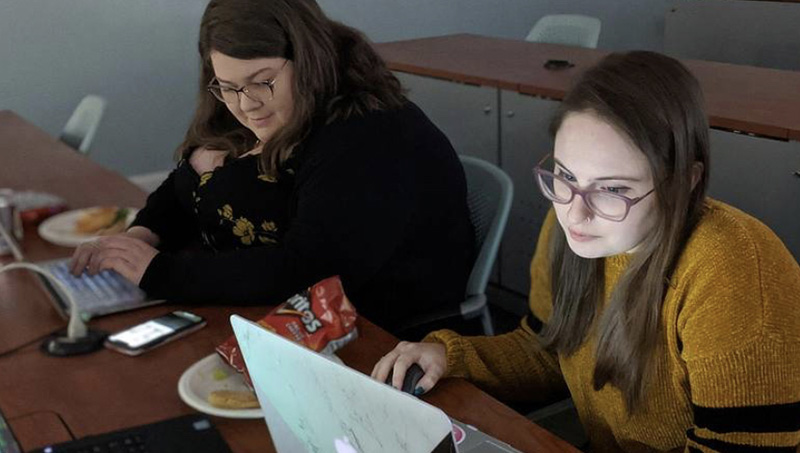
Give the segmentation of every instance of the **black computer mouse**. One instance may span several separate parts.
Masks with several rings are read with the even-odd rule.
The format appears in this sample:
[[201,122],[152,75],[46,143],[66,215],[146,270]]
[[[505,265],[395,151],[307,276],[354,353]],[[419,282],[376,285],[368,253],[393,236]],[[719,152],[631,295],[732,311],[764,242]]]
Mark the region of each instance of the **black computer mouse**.
[[[410,366],[406,372],[401,390],[405,392],[416,396],[420,395],[415,395],[415,390],[417,387],[417,383],[424,374],[423,369],[417,364],[415,363]],[[391,385],[393,373],[393,369],[391,369],[385,382],[390,385]]]

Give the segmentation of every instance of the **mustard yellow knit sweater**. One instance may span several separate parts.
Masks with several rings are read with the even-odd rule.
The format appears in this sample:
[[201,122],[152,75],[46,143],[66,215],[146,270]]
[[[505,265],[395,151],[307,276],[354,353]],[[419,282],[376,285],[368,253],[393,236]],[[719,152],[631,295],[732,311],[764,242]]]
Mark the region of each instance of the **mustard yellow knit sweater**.
[[[704,214],[679,259],[663,304],[662,328],[655,377],[647,386],[643,406],[629,414],[619,389],[609,385],[596,392],[591,384],[595,363],[596,337],[591,334],[576,353],[568,357],[551,355],[540,347],[530,314],[514,332],[493,337],[462,337],[448,330],[433,332],[424,340],[443,343],[447,350],[448,376],[465,377],[503,400],[542,401],[567,386],[595,451],[649,452],[654,451],[795,451],[800,441],[800,267],[773,232],[757,220],[719,201],[707,200]],[[546,323],[553,311],[546,243],[555,222],[552,211],[544,224],[531,266],[530,308],[533,316]],[[605,257],[606,301],[628,261],[628,256]]]

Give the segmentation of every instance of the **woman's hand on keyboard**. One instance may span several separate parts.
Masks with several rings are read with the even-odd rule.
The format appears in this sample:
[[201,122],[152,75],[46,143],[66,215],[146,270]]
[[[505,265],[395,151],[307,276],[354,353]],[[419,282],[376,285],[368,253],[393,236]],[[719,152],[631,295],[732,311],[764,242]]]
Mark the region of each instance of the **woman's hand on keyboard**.
[[73,256],[70,268],[73,275],[79,275],[85,271],[92,275],[107,269],[114,270],[133,283],[138,285],[151,261],[158,254],[158,250],[142,240],[127,234],[120,234],[101,238],[81,245],[76,250]]

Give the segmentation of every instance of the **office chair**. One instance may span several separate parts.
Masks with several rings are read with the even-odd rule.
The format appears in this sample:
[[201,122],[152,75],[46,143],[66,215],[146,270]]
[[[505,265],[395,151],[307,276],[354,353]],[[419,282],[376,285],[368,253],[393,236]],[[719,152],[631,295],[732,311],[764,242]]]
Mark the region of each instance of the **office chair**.
[[582,15],[546,15],[537,21],[525,39],[526,41],[568,45],[589,48],[596,48],[598,43],[601,29],[601,21],[593,17]]
[[106,104],[106,100],[100,96],[94,95],[88,95],[83,98],[75,109],[65,126],[59,137],[60,140],[69,146],[83,154],[88,154],[95,134],[102,117]]
[[459,156],[466,176],[468,193],[467,197],[470,219],[474,227],[475,242],[478,253],[467,283],[465,299],[457,310],[445,310],[416,317],[398,330],[407,331],[441,320],[460,317],[466,320],[480,317],[484,335],[494,335],[494,330],[485,293],[489,278],[507,222],[513,196],[513,184],[510,178],[499,168],[481,159],[465,156]]
[[460,156],[467,180],[468,195],[467,200],[470,213],[470,218],[475,230],[475,241],[478,253],[467,284],[466,299],[461,305],[461,314],[465,320],[480,316],[485,335],[493,335],[494,331],[485,292],[490,274],[495,261],[508,218],[513,197],[513,184],[510,178],[499,168],[483,160],[466,156]]

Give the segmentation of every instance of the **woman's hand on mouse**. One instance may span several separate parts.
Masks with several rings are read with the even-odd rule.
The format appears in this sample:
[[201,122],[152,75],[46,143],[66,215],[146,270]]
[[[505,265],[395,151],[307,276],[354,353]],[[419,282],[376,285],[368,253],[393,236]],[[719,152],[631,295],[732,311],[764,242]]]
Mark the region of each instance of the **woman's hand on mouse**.
[[402,385],[407,370],[413,363],[417,363],[425,373],[422,378],[418,381],[417,386],[422,388],[424,392],[429,391],[445,373],[447,368],[446,349],[444,345],[437,343],[420,343],[400,342],[396,347],[377,362],[372,371],[371,377],[381,382],[385,381],[392,369],[392,386],[399,389]]

